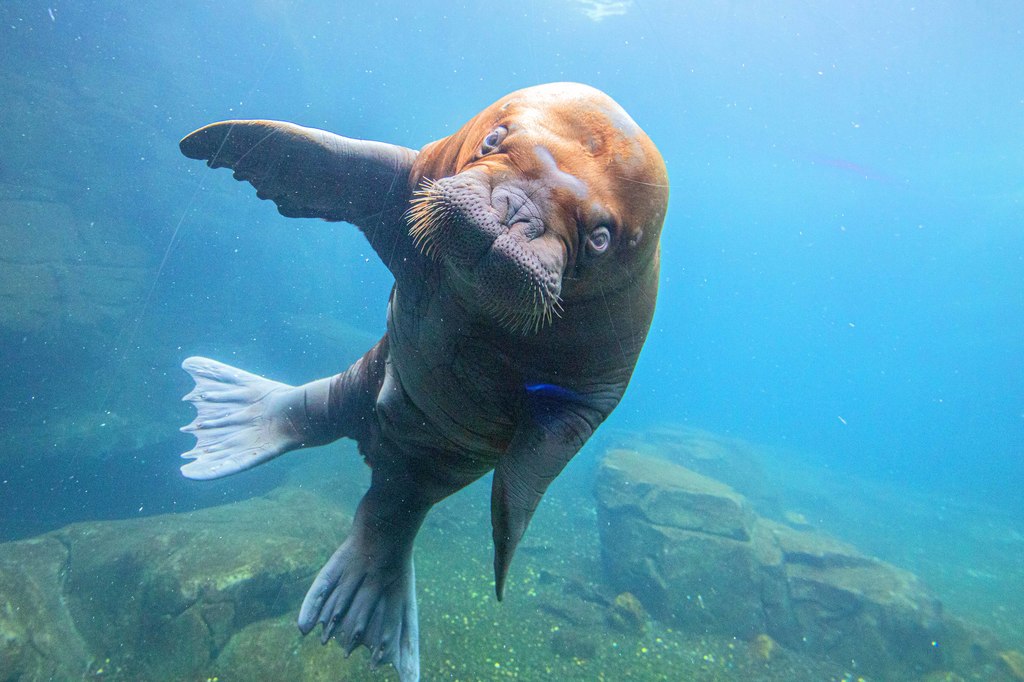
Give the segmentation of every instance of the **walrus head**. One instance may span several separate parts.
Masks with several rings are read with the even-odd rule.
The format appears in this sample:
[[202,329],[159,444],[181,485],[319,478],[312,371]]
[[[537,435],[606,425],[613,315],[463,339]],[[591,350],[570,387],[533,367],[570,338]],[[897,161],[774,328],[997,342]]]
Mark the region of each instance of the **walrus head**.
[[574,83],[554,83],[513,92],[484,110],[453,135],[425,146],[412,169],[411,182],[416,187],[407,217],[411,235],[424,253],[441,262],[463,304],[511,331],[524,334],[537,331],[577,298],[606,294],[642,276],[657,278],[659,238],[669,191],[664,161],[648,137],[618,104],[597,89]]

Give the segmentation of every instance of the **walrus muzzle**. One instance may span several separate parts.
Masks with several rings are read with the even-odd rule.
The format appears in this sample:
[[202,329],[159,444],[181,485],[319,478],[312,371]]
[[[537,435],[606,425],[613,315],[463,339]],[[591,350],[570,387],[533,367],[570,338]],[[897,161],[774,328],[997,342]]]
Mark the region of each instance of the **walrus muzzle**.
[[561,249],[552,249],[553,241],[537,239],[546,232],[542,212],[525,188],[512,185],[492,188],[485,174],[470,169],[457,175],[437,180],[424,179],[415,193],[406,216],[412,236],[421,252],[444,263],[470,293],[470,303],[506,329],[523,334],[535,332],[561,310],[559,300],[565,256]]

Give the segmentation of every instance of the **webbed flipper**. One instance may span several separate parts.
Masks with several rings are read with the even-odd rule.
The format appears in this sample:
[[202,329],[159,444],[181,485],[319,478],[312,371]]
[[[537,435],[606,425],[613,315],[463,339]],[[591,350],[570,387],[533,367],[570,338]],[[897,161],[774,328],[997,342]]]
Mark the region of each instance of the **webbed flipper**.
[[412,553],[413,541],[430,505],[417,496],[411,480],[394,471],[385,475],[374,469],[374,482],[357,509],[350,535],[323,567],[305,597],[298,620],[298,628],[306,635],[319,623],[322,627],[321,642],[326,644],[333,636],[349,655],[357,646],[365,646],[370,652],[373,667],[389,662],[395,667],[402,682],[416,682],[419,677],[418,621]]
[[318,421],[315,407],[321,406],[320,411],[326,414],[331,380],[325,379],[298,387],[276,382],[208,358],[190,357],[181,366],[195,379],[196,387],[182,399],[194,403],[198,413],[196,419],[180,430],[193,434],[197,440],[195,447],[181,456],[194,461],[181,467],[184,476],[195,479],[210,479],[219,478],[251,468],[288,451],[308,445],[316,445],[333,440]]
[[181,456],[194,461],[182,467],[183,475],[195,479],[214,479],[248,469],[293,449],[326,444],[343,437],[366,439],[373,420],[374,401],[383,380],[388,345],[385,337],[341,374],[307,383],[297,387],[268,379],[208,358],[190,357],[181,364],[196,382],[195,388],[182,399],[195,404],[198,414],[195,421],[180,430],[193,434],[197,440],[195,447]]
[[491,501],[492,528],[496,597],[501,601],[509,568],[516,549],[526,530],[539,503],[548,487],[592,434],[605,415],[588,405],[576,394],[557,387],[531,394],[529,399],[531,416],[499,459],[494,471]]
[[211,168],[230,167],[238,180],[247,181],[255,187],[259,198],[275,201],[281,215],[350,222],[363,230],[371,245],[389,268],[418,251],[414,247],[402,216],[410,204],[409,175],[418,152],[398,145],[348,138],[325,131],[284,122],[261,120],[233,120],[211,124],[190,133],[178,144],[184,156],[205,161]]

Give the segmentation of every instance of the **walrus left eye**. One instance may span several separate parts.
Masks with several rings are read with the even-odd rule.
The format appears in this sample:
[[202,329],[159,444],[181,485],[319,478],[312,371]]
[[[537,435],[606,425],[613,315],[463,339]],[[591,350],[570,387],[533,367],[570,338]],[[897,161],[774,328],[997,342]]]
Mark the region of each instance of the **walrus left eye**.
[[505,138],[508,132],[507,128],[504,126],[499,126],[490,133],[483,141],[480,150],[480,154],[485,155],[490,153],[497,149],[498,147]]
[[599,226],[592,231],[588,237],[587,244],[588,249],[591,253],[598,254],[604,253],[609,247],[611,243],[611,234],[608,228],[603,226]]

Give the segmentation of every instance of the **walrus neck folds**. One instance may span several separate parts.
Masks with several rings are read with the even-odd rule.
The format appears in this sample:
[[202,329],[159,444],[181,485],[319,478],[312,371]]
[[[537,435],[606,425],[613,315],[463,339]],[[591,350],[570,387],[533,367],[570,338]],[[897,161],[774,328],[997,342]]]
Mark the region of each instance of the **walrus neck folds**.
[[468,292],[469,303],[505,329],[520,334],[533,333],[551,322],[560,310],[561,269],[551,262],[565,259],[540,258],[530,239],[543,231],[543,227],[526,224],[525,228],[513,230],[501,220],[489,199],[490,189],[468,172],[439,180],[423,179],[414,194],[406,216],[410,235],[422,253],[432,259],[441,261],[464,286],[458,288]]

